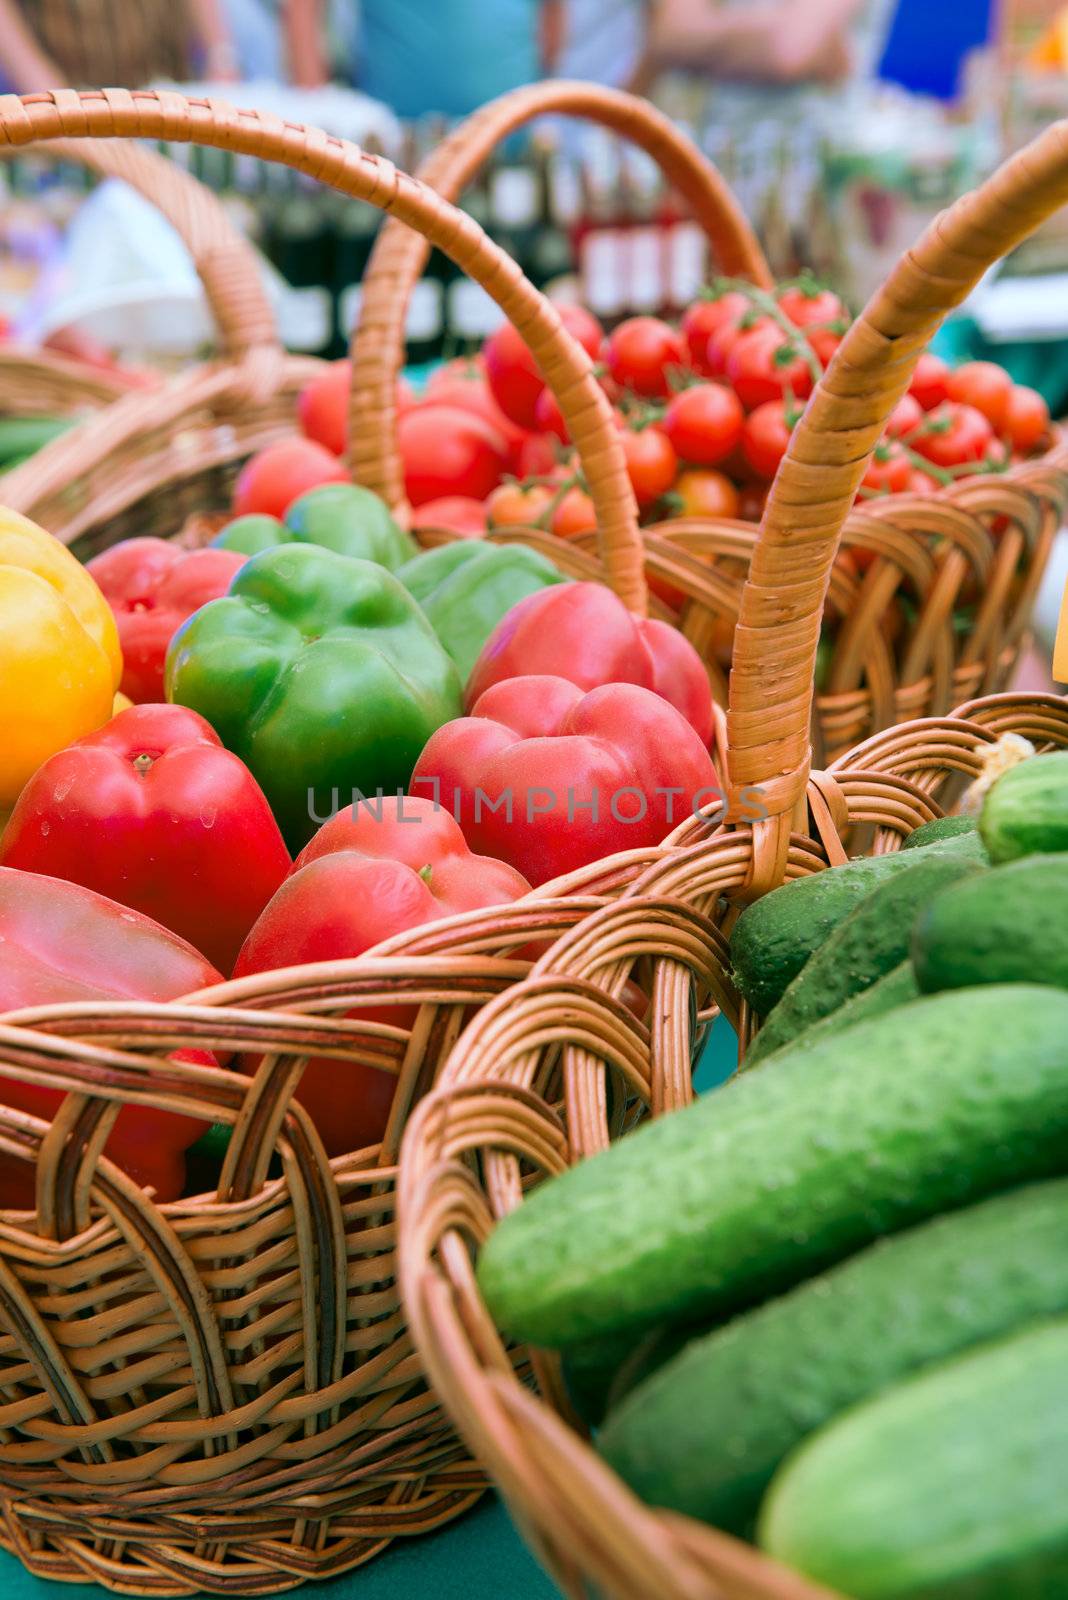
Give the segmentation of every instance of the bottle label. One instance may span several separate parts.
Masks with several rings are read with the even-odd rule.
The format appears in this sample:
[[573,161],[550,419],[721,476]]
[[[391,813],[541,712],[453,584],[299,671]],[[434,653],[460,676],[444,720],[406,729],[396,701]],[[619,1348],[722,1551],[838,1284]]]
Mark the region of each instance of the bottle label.
[[498,170],[493,179],[491,193],[491,209],[494,223],[505,228],[518,228],[530,226],[536,221],[538,210],[537,173],[531,168],[505,167]]

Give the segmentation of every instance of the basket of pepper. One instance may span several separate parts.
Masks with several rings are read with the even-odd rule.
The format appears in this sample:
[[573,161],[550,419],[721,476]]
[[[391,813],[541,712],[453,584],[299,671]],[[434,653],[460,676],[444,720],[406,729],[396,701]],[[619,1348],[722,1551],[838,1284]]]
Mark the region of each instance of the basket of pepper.
[[[0,1144],[0,1359],[2,1539],[36,1574],[144,1593],[263,1592],[338,1572],[465,1509],[486,1482],[429,1392],[400,1311],[394,1256],[394,1189],[400,1133],[458,1035],[490,997],[526,974],[537,951],[613,898],[660,853],[673,793],[693,809],[714,793],[718,719],[698,654],[670,625],[647,617],[636,511],[607,401],[553,309],[472,222],[418,182],[335,138],[178,95],[101,91],[3,101],[0,128],[12,145],[69,135],[194,140],[282,162],[414,225],[496,296],[538,358],[576,441],[605,535],[598,555],[569,552],[577,582],[520,549],[474,551],[500,558],[459,603],[439,573],[402,572],[423,560],[377,499],[347,482],[322,485],[282,522],[259,516],[260,551],[194,550],[231,561],[229,591],[195,610],[160,659],[179,605],[158,574],[112,573],[108,599],[60,542],[12,512],[0,519],[4,615],[40,623],[4,637],[26,690],[12,696],[3,783],[14,808],[3,838]],[[506,848],[486,849],[432,798],[437,786],[485,783],[488,735],[513,790],[555,784],[558,803],[522,806]],[[459,659],[486,639],[517,597],[528,622],[483,664],[481,713],[464,720]],[[636,817],[599,813],[592,786],[648,771],[663,792]],[[509,694],[516,652],[532,662],[549,637],[552,670]],[[113,694],[132,663],[143,672],[140,703],[107,721]],[[530,750],[550,728],[560,767],[547,779]],[[336,793],[379,788],[382,805],[338,808]],[[105,448],[123,401],[82,435]],[[38,712],[46,705],[75,719],[58,731]],[[644,1013],[651,997],[637,982],[626,1003]],[[513,837],[537,884],[510,861]]]
[[[839,297],[810,278],[777,287],[739,210],[707,174],[702,188],[680,156],[681,135],[644,101],[590,85],[548,82],[506,94],[463,123],[430,157],[419,174],[448,199],[456,199],[500,141],[540,114],[589,117],[649,151],[704,225],[719,274],[674,329],[656,317],[628,318],[602,343],[597,322],[580,308],[567,308],[575,331],[600,358],[603,384],[613,399],[639,504],[653,614],[673,622],[702,651],[720,704],[724,702],[741,596],[764,496],[814,387],[851,320]],[[907,717],[943,714],[966,698],[1005,687],[1028,640],[1032,604],[1068,495],[1068,457],[1040,398],[989,363],[971,363],[954,372],[929,352],[921,359],[908,392],[889,415],[843,533],[824,608],[813,730],[819,762],[831,760],[868,735]],[[393,223],[384,228],[369,261],[353,348],[353,473],[426,538],[447,538],[440,501],[410,506],[407,485],[420,488],[416,411],[398,417],[395,380],[403,359],[405,316],[426,256],[426,243]],[[426,401],[482,410],[485,384],[513,427],[539,428],[562,460],[525,446],[512,467],[515,479],[485,501],[491,538],[562,537],[582,550],[593,548],[593,513],[561,424],[515,336],[507,329],[485,343],[480,361],[431,384]]]
[[[399,1195],[401,1283],[414,1340],[437,1392],[566,1594],[784,1600],[1024,1593],[1063,1584],[1068,1536],[1062,1501],[1046,1493],[1053,1451],[1063,1445],[1068,1295],[1063,1269],[1066,977],[1060,935],[1068,902],[1068,701],[1051,695],[988,697],[878,733],[821,771],[813,769],[809,724],[822,601],[841,534],[872,450],[931,333],[1001,250],[1011,248],[1068,197],[1067,128],[1059,124],[937,220],[869,304],[819,382],[772,488],[743,595],[725,737],[729,795],[755,785],[767,814],[703,833],[691,818],[640,878],[542,955],[527,978],[487,1005],[458,1042],[404,1136]],[[692,1071],[703,1022],[722,1011],[744,1047],[741,1075],[693,1104]],[[621,1003],[623,987],[643,964],[657,1005],[640,1020]],[[942,814],[971,780],[963,814]]]

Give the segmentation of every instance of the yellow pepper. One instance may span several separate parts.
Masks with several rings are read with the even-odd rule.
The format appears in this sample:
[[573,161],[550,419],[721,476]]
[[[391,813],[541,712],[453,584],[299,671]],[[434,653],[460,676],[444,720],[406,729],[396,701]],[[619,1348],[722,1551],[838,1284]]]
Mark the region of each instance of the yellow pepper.
[[111,610],[91,576],[58,540],[18,513],[0,507],[0,808],[10,807],[28,778],[50,755],[109,720],[123,667],[118,637]]

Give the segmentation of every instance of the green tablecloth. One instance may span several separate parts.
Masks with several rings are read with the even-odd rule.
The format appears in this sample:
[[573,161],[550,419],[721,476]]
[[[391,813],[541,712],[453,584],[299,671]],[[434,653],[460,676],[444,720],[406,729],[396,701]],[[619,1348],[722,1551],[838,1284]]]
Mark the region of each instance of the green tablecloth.
[[[559,1592],[529,1554],[497,1497],[487,1496],[472,1512],[432,1534],[399,1541],[366,1566],[304,1592],[331,1600],[559,1600]],[[7,1600],[100,1600],[105,1591],[93,1585],[59,1585],[29,1575],[15,1559],[0,1551],[0,1594]],[[728,1076],[733,1067],[734,1034],[721,1018],[711,1032],[694,1077],[697,1089],[707,1090]]]

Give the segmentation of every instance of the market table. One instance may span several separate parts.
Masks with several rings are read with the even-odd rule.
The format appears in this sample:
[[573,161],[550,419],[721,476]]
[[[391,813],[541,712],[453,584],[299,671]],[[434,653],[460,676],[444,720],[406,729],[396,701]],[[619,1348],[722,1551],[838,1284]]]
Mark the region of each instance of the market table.
[[[365,1567],[299,1592],[325,1600],[559,1600],[559,1592],[527,1550],[499,1499],[489,1494],[470,1513],[432,1534],[399,1541]],[[8,1600],[101,1600],[107,1591],[93,1585],[60,1585],[30,1575],[14,1558],[0,1551],[0,1593]],[[711,1031],[694,1077],[697,1088],[702,1091],[725,1079],[733,1068],[735,1044],[732,1030],[721,1018]]]

